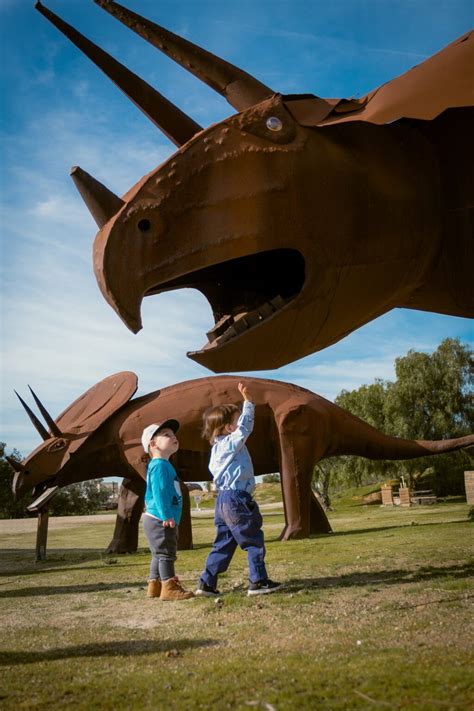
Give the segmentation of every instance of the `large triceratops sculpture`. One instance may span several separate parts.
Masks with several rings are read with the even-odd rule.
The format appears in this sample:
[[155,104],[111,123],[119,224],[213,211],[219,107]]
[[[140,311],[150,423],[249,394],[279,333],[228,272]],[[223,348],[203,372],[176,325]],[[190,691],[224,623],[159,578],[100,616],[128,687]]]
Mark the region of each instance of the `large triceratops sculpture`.
[[[108,551],[121,552],[136,550],[138,538],[138,523],[142,512],[147,460],[139,440],[144,426],[173,417],[181,422],[179,433],[180,447],[174,462],[183,481],[203,481],[211,479],[208,469],[209,445],[201,437],[202,413],[207,407],[239,400],[237,376],[215,376],[180,383],[131,400],[137,386],[137,376],[129,371],[107,377],[80,397],[54,421],[37,397],[32,393],[49,429],[48,431],[22,399],[23,404],[44,442],[21,463],[9,460],[16,470],[12,489],[18,498],[34,489],[38,495],[48,486],[62,487],[75,482],[106,476],[124,476],[114,537]],[[474,444],[474,435],[444,441],[410,441],[387,436],[318,395],[297,386],[277,381],[251,378],[247,381],[257,407],[254,432],[248,441],[256,475],[280,471],[286,524],[281,534],[283,540],[306,537],[311,533],[330,532],[330,525],[311,488],[312,469],[319,460],[336,455],[353,454],[373,459],[407,459],[453,451]],[[188,494],[180,532],[181,547],[191,547],[192,541]]]
[[474,314],[472,280],[473,247],[474,165],[474,34],[466,34],[424,62],[359,99],[323,99],[311,94],[283,96],[238,68],[110,0],[95,2],[225,97],[238,113],[204,130],[151,87],[39,3],[36,7],[87,55],[178,147],[178,151],[119,198],[80,168],[73,169],[73,178],[100,229],[94,243],[94,269],[103,296],[134,333],[141,328],[140,305],[143,297],[182,287],[196,288],[208,298],[216,323],[204,348],[187,355],[216,372],[275,368],[328,346],[369,321],[397,306],[468,317]]

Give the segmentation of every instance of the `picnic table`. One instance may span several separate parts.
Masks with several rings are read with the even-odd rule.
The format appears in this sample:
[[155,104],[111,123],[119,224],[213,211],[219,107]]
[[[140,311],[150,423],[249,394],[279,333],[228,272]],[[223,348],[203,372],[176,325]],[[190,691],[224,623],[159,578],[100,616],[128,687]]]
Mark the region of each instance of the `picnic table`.
[[433,491],[434,490],[420,490],[418,491],[414,491],[410,499],[412,504],[424,505],[437,504],[437,497]]

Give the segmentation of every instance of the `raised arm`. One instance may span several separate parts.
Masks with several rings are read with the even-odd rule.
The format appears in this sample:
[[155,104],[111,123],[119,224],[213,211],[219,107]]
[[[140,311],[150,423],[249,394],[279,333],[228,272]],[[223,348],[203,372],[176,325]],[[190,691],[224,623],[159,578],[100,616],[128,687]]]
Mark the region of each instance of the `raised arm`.
[[248,389],[243,383],[239,383],[238,388],[244,400],[242,412],[237,422],[236,429],[229,436],[227,440],[233,451],[238,451],[245,443],[248,437],[252,432],[254,424],[254,418],[255,406]]

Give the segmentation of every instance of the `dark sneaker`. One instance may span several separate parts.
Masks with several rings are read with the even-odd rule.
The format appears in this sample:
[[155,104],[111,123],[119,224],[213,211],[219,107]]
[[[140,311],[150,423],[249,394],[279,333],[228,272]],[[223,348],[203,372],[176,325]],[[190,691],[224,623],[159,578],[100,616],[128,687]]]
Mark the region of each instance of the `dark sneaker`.
[[271,581],[270,579],[266,579],[255,583],[250,582],[248,589],[248,596],[258,595],[272,593],[276,591],[282,587],[282,584],[277,582]]
[[217,590],[200,581],[197,589],[195,592],[195,596],[214,597],[218,597],[221,593]]

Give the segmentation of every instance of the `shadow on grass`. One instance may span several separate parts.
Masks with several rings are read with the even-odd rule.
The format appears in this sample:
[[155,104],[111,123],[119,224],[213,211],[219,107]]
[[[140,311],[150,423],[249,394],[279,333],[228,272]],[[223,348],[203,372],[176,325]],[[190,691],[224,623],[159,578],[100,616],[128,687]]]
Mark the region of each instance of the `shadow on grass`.
[[443,578],[461,579],[474,577],[474,564],[462,564],[443,567],[426,566],[415,570],[400,569],[394,570],[383,570],[359,573],[349,573],[344,575],[327,577],[291,579],[285,584],[285,592],[296,592],[303,589],[342,588],[360,587],[371,585],[393,585],[417,583]]
[[127,640],[55,648],[49,650],[33,651],[0,652],[0,665],[16,665],[85,657],[102,657],[135,656],[149,654],[171,652],[170,656],[178,656],[183,650],[204,647],[208,647],[218,644],[216,640],[206,639],[197,640],[186,639],[162,641],[145,640]]
[[[101,564],[110,565],[115,569],[128,567],[132,564],[136,565],[136,556],[145,552],[149,555],[149,551],[140,548],[136,553],[118,554],[108,554],[104,551],[92,549],[72,549],[56,551],[49,554],[46,560],[35,562],[32,554],[25,555],[23,549],[11,549],[0,558],[0,564],[3,568],[0,572],[0,577],[18,577],[24,575],[30,575],[79,570],[98,570]],[[82,565],[94,561],[97,565]]]
[[[457,519],[450,521],[428,521],[424,522],[414,521],[415,522],[407,521],[386,525],[363,528],[356,528],[345,530],[333,530],[327,533],[311,533],[307,538],[294,539],[290,539],[290,542],[330,538],[338,538],[351,535],[384,533],[386,531],[395,531],[401,529],[410,529],[413,527],[417,527],[460,524],[468,522],[467,518],[465,519]],[[269,543],[281,541],[279,533],[269,535],[265,534],[265,542]],[[333,519],[329,519],[331,525],[337,526],[338,522],[337,518]]]
[[[346,530],[333,531],[328,534],[312,534],[309,538],[315,538],[323,536],[331,536],[338,537],[357,534],[375,533],[382,532],[389,530],[404,529],[411,529],[412,527],[441,526],[457,525],[467,523],[469,519],[458,519],[450,521],[434,521],[418,522],[420,521],[397,523],[384,526],[376,526],[368,528],[357,528]],[[337,518],[330,523],[337,525]]]
[[136,582],[132,583],[126,582],[102,583],[95,583],[79,585],[53,586],[39,586],[7,591],[0,591],[0,599],[5,598],[40,597],[52,595],[75,594],[105,592],[119,591],[125,589],[131,590],[132,588],[139,589],[144,587],[144,582]]
[[[47,558],[43,561],[39,561],[35,564],[45,566],[50,564],[64,562],[64,561],[81,563],[80,562],[95,560],[107,556],[105,549],[84,548],[49,548],[47,551]],[[0,557],[0,562],[24,562],[22,561],[34,562],[36,552],[32,549],[12,549],[14,548],[3,551]],[[134,554],[124,554],[122,555],[136,555]],[[113,556],[122,554],[112,554]]]
[[191,549],[179,549],[178,547],[178,556],[180,552],[181,553],[182,553],[187,550],[197,550],[201,549],[210,548],[212,547],[212,541],[208,541],[210,542],[197,543],[193,543],[193,548]]
[[[408,569],[384,570],[350,573],[342,575],[312,578],[294,578],[285,583],[284,592],[293,593],[301,590],[361,587],[373,585],[390,585],[409,584],[434,580],[448,577],[456,580],[474,577],[474,564],[463,564],[443,567],[426,566],[416,570]],[[49,596],[54,595],[81,594],[144,589],[143,582],[127,583],[123,582],[105,583],[99,583],[59,586],[43,586],[4,591],[0,591],[0,599]]]

